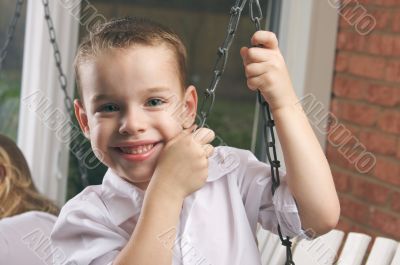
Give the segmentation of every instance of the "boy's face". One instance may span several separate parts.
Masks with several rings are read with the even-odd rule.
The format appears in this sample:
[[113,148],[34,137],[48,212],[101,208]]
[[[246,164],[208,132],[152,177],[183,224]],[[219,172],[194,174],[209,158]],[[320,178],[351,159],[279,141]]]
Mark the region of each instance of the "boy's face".
[[191,86],[184,92],[180,81],[176,59],[174,53],[166,45],[152,46],[136,45],[130,48],[110,50],[83,64],[79,67],[83,102],[75,100],[75,112],[80,125],[85,135],[91,142],[92,148],[97,151],[100,160],[120,176],[144,190],[147,186],[156,166],[159,155],[166,143],[182,131],[182,127],[188,127],[194,122],[197,108],[197,96],[195,88]]

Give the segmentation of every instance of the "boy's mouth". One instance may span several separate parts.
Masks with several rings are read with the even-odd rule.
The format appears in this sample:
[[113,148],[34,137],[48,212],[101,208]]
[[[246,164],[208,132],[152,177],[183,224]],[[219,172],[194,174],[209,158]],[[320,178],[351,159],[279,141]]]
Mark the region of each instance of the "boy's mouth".
[[148,159],[153,156],[156,152],[161,150],[161,141],[157,142],[145,141],[141,142],[131,143],[125,143],[115,147],[116,150],[118,151],[122,158],[131,162],[139,162],[144,161]]
[[145,153],[149,151],[154,147],[155,143],[154,144],[150,144],[138,146],[132,147],[122,147],[118,148],[124,153],[131,154],[141,154]]

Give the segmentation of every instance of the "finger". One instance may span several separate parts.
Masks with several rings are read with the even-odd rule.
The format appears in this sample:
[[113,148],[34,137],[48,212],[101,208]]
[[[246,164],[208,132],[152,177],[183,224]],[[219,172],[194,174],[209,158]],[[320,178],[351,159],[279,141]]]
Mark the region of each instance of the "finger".
[[264,63],[252,63],[245,66],[245,74],[247,78],[250,78],[259,76],[265,73],[266,73],[266,67]]
[[247,79],[247,84],[248,88],[254,91],[258,89],[264,83],[263,76],[261,75],[258,76],[250,78]]
[[263,48],[257,47],[253,47],[248,49],[247,54],[246,60],[247,64],[253,63],[268,62],[274,60],[274,59],[276,56],[276,52],[274,51]]
[[247,56],[248,52],[248,48],[246,47],[242,47],[240,50],[240,54],[242,58],[244,66],[245,65],[249,64],[248,63]]
[[276,36],[275,33],[268,31],[258,31],[252,36],[251,41],[252,45],[255,46],[261,46],[265,48],[272,49],[278,49],[278,41]]
[[200,128],[193,133],[194,140],[200,144],[205,144],[209,143],[215,138],[215,134],[211,129],[205,128]]
[[214,151],[214,147],[210,144],[205,144],[207,145],[203,145],[202,147],[204,151],[207,158],[209,158],[211,155],[212,157],[212,155]]

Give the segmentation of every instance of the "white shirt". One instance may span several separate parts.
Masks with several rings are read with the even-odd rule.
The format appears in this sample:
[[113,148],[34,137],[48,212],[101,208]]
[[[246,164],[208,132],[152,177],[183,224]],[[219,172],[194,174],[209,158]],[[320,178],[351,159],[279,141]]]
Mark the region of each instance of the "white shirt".
[[52,264],[53,253],[50,242],[50,234],[57,217],[53,215],[43,212],[32,211],[11,217],[0,219],[0,264],[15,265],[41,265]]
[[[293,237],[298,235],[302,238],[306,237],[302,229],[296,205],[285,181],[285,173],[280,169],[281,184],[272,198],[271,187],[270,166],[260,161],[248,150],[220,146],[215,148],[213,154],[208,161],[208,179],[203,187],[185,198],[178,226],[173,255],[173,264],[196,265],[261,265],[260,256],[256,242],[257,221],[266,229],[277,233],[277,222],[279,221],[283,235]],[[67,261],[82,265],[91,264],[96,265],[111,264],[115,258],[128,241],[134,229],[140,213],[144,196],[143,191],[114,174],[112,170],[108,170],[101,185],[88,187],[64,206],[54,228],[51,238],[54,246],[60,248],[66,255],[65,259],[56,264]],[[160,243],[167,238],[169,230],[160,236]]]

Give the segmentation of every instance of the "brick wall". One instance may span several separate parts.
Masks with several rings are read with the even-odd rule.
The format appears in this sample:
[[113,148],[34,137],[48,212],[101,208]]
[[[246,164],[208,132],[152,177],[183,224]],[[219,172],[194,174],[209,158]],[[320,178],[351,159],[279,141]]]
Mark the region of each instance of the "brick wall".
[[[340,137],[341,133],[333,123],[329,130],[327,148],[327,154],[341,202],[341,217],[338,228],[347,231],[357,231],[369,234],[373,236],[387,236],[400,240],[400,0],[369,0],[349,1],[343,0],[340,10],[340,20],[338,32],[334,80],[332,90],[331,112],[345,128],[349,135],[354,136],[347,143],[344,136]],[[358,169],[352,159],[362,152],[369,152],[376,160],[375,165],[367,172]],[[376,26],[366,35],[359,29],[364,26],[356,23],[362,23],[361,18],[367,15],[376,19]],[[354,155],[346,158],[340,148],[354,151]]]

